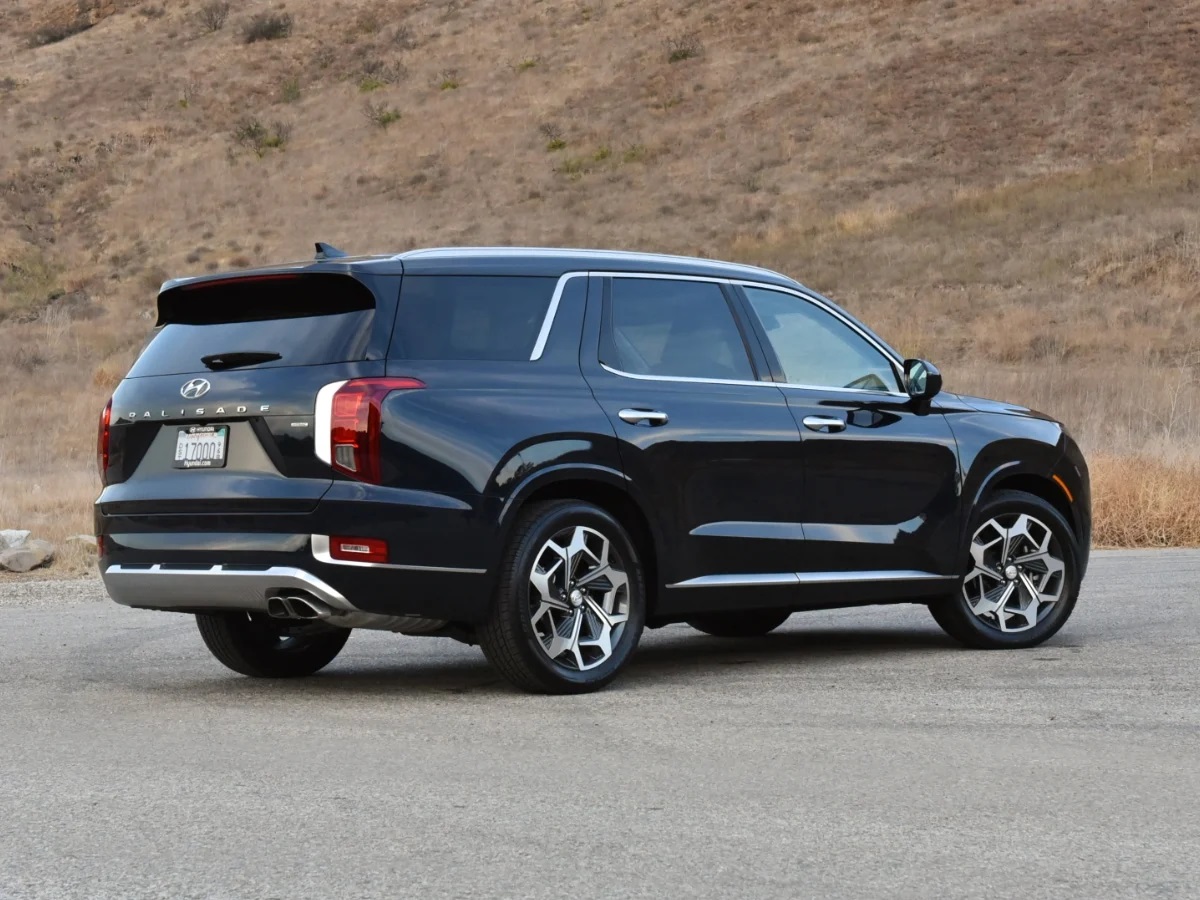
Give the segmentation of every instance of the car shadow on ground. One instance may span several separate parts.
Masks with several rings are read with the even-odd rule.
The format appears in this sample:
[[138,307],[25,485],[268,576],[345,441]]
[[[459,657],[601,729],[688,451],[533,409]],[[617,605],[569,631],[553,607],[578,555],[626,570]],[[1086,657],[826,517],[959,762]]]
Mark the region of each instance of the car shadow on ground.
[[[958,646],[939,632],[926,629],[857,628],[785,631],[761,637],[732,639],[708,637],[690,629],[672,628],[667,632],[658,632],[638,650],[629,665],[608,690],[628,690],[655,684],[685,687],[701,676],[719,675],[720,667],[741,666],[748,670],[777,671],[781,664],[809,674],[834,661],[853,660],[869,661],[933,651],[948,652]],[[334,696],[367,698],[373,696],[437,697],[490,694],[522,696],[487,663],[478,647],[446,646],[435,656],[423,651],[420,658],[404,657],[412,642],[390,654],[382,642],[355,651],[353,640],[343,657],[315,677],[293,680],[255,680],[233,675],[211,679],[155,685],[152,689],[174,694],[199,692],[210,698],[227,692],[232,701],[251,693],[259,700],[270,695],[311,700]]]
[[782,662],[792,665],[819,666],[832,660],[850,657],[864,659],[907,654],[920,651],[953,649],[957,644],[936,630],[852,627],[785,631],[754,638],[714,638],[689,629],[677,631],[664,639],[640,648],[622,678],[635,680],[650,677],[670,678],[717,666],[742,665],[772,666]]

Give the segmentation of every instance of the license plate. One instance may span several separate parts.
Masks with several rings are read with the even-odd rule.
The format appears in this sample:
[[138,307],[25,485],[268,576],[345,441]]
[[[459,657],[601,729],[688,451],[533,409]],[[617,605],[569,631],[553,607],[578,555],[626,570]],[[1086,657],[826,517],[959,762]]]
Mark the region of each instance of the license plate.
[[181,469],[225,467],[226,461],[228,426],[189,426],[178,429],[177,441],[173,466]]

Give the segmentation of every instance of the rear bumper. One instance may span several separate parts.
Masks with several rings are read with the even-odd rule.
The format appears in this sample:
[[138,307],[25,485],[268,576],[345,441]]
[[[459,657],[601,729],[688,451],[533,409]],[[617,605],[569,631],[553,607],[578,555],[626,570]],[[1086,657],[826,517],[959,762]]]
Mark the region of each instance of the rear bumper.
[[[216,497],[205,511],[174,499],[139,496],[136,511],[114,502],[112,488],[106,489],[95,507],[95,533],[104,539],[99,571],[112,598],[121,604],[143,608],[192,612],[211,610],[263,610],[268,597],[284,589],[306,592],[336,610],[428,618],[475,625],[482,621],[489,609],[496,566],[498,502],[481,496],[472,500],[338,482],[311,512],[248,509],[235,497]],[[328,535],[382,539],[389,545],[388,563],[379,564],[333,560],[328,551]]]
[[422,565],[370,564],[333,561],[324,549],[328,542],[318,535],[193,532],[107,533],[99,566],[104,585],[113,601],[130,607],[185,612],[266,610],[268,597],[291,592],[307,593],[338,611],[436,619],[476,625],[488,614],[493,582],[489,569]]
[[316,597],[335,609],[354,612],[355,607],[337,590],[315,576],[299,568],[284,566],[271,566],[256,570],[215,565],[205,568],[163,565],[123,565],[115,562],[102,570],[102,578],[109,596],[118,603],[132,607],[174,610],[216,610],[267,611],[267,598],[289,591],[303,591]]

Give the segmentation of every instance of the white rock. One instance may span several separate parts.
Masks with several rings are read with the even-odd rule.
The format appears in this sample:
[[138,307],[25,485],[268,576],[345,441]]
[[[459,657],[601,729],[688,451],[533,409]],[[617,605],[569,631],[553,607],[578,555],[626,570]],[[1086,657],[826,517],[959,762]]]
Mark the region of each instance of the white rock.
[[31,532],[27,530],[13,530],[0,530],[0,551],[21,546],[29,537]]
[[21,546],[0,551],[0,568],[15,572],[27,572],[32,569],[49,563],[54,558],[54,546],[47,541],[34,539],[27,541]]

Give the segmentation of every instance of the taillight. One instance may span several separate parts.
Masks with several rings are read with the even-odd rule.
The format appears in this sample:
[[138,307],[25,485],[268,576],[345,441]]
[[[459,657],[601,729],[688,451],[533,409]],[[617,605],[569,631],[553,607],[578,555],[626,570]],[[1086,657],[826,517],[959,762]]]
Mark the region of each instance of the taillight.
[[97,443],[97,465],[102,486],[107,484],[107,472],[109,461],[110,427],[111,421],[112,402],[111,397],[100,415]]
[[330,398],[318,396],[318,429],[323,425],[322,402],[329,403],[327,434],[317,434],[318,455],[336,470],[362,481],[375,484],[381,483],[381,461],[382,401],[392,391],[420,389],[425,387],[424,382],[414,378],[400,377],[355,378],[339,386]]

